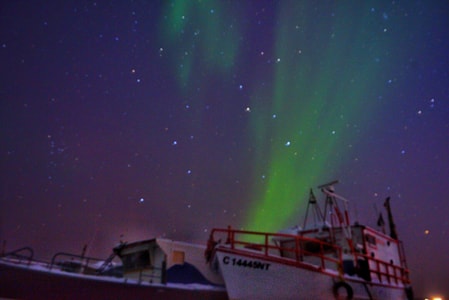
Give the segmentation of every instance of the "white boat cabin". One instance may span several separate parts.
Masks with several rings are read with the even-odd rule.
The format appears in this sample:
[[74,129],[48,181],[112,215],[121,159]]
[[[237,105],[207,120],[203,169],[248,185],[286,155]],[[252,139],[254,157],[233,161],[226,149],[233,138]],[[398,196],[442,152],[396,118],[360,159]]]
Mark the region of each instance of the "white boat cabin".
[[153,239],[129,243],[123,243],[114,248],[114,252],[118,255],[122,262],[123,266],[123,277],[133,279],[142,282],[146,281],[152,283],[184,283],[186,284],[193,283],[219,285],[224,285],[222,278],[220,275],[212,271],[205,262],[204,256],[205,246],[174,241],[166,239],[155,238]]
[[[343,272],[348,275],[355,275],[368,281],[372,281],[390,283],[397,283],[406,275],[401,273],[406,267],[401,243],[387,235],[366,226],[356,224],[351,226],[349,236],[346,227],[326,227],[318,229],[304,230],[297,233],[301,238],[297,249],[300,249],[300,261],[316,265],[322,265],[323,262],[322,257],[341,257]],[[273,240],[277,246],[281,249],[281,256],[285,257],[294,258],[298,255],[294,250],[297,239],[274,238]],[[338,270],[339,265],[331,260],[324,260],[325,264],[323,267],[329,269]]]

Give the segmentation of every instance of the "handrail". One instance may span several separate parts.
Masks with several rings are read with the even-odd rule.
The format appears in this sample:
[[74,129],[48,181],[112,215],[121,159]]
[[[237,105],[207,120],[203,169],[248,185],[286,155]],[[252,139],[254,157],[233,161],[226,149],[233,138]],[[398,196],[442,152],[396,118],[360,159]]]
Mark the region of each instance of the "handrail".
[[[30,264],[33,258],[34,254],[33,248],[26,246],[6,253],[2,255],[2,257],[6,257],[11,256],[19,259],[19,263],[23,259],[28,261],[28,264]],[[28,255],[19,254],[20,252],[24,252],[22,251],[27,251],[28,253]]]
[[[292,258],[278,255],[270,254],[268,250],[277,250],[281,252],[287,252],[292,254],[295,259],[296,262],[302,262],[304,256],[316,257],[320,259],[320,263],[319,267],[323,269],[326,267],[326,263],[333,263],[337,265],[337,269],[340,270],[342,265],[342,253],[340,247],[317,239],[305,237],[304,236],[279,233],[270,233],[232,229],[231,228],[223,229],[216,228],[211,231],[211,240],[215,241],[214,235],[220,233],[226,234],[226,244],[230,245],[231,249],[235,249],[238,246],[261,250],[265,256],[274,257],[280,257],[290,259],[294,259]],[[321,250],[316,253],[303,249],[300,245],[305,242],[310,242],[317,243]],[[258,236],[264,241],[261,243],[248,242],[238,238],[238,235],[243,235],[254,238]],[[292,247],[285,247],[270,243],[270,240],[277,239],[280,241],[293,241]],[[330,252],[334,252],[336,257],[332,257],[325,255],[325,248],[331,249]]]
[[[409,274],[409,270],[403,266],[395,265],[385,261],[377,259],[368,255],[357,253],[354,255],[358,258],[365,259],[370,265],[370,273],[375,275],[380,282],[382,282],[382,278],[386,278],[390,284],[393,279],[396,284],[400,282],[404,284],[410,284]],[[392,273],[388,272],[392,269]],[[382,267],[384,270],[383,272]],[[372,262],[372,264],[369,263]]]
[[51,260],[49,267],[49,269],[52,269],[55,264],[57,263],[56,260],[59,256],[66,256],[72,260],[75,258],[80,259],[80,267],[83,268],[88,267],[90,262],[94,261],[95,262],[102,262],[105,260],[104,259],[89,257],[82,255],[75,254],[63,252],[59,252],[55,254],[54,254]]
[[[319,239],[297,235],[282,233],[270,233],[240,230],[228,228],[226,229],[216,228],[211,231],[210,237],[211,245],[215,244],[215,236],[221,234],[226,234],[226,242],[232,250],[240,246],[244,248],[260,250],[264,256],[273,257],[281,257],[284,259],[293,259],[297,262],[302,262],[304,257],[315,257],[320,259],[319,267],[323,269],[330,263],[335,263],[341,276],[343,263],[342,250],[340,246],[323,241]],[[381,260],[362,253],[353,252],[354,261],[358,263],[359,260],[365,260],[368,264],[371,280],[374,275],[381,282],[385,279],[390,283],[394,282],[396,285],[400,282],[404,284],[409,284],[409,270],[402,265],[394,265],[386,261]],[[319,251],[313,252],[306,250],[300,245],[311,241],[319,247]],[[280,244],[272,244],[269,240],[282,241],[291,241],[288,247],[284,247]],[[254,240],[257,236],[261,241],[260,243],[248,242],[238,236],[243,235],[248,238]],[[290,253],[290,256],[270,254],[268,250],[277,250],[281,253]],[[335,257],[327,256],[325,249],[328,249],[327,253],[335,252]]]

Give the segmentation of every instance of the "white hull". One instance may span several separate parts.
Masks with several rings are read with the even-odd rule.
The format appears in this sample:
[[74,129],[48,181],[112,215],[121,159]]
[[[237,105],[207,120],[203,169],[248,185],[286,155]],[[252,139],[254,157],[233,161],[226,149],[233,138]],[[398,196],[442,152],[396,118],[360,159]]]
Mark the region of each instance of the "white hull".
[[[231,300],[256,299],[286,299],[305,300],[318,299],[322,300],[329,299],[336,299],[333,292],[334,283],[341,281],[337,272],[333,270],[320,271],[317,266],[307,265],[300,267],[287,263],[269,259],[265,259],[261,256],[254,255],[250,252],[244,253],[236,253],[226,248],[217,248],[216,255],[221,273],[224,278],[228,295]],[[395,286],[390,286],[382,284],[368,283],[355,277],[347,276],[343,279],[351,287],[355,299],[403,300],[407,298],[403,285]],[[345,288],[340,286],[339,290],[343,294]]]
[[49,270],[46,264],[31,263],[27,264],[13,263],[0,259],[0,299],[33,299],[37,300],[60,299],[72,300],[85,299],[93,299],[98,300],[105,299],[131,299],[135,300],[140,299],[144,300],[149,299],[163,299],[184,300],[189,299],[194,300],[198,299],[223,300],[227,299],[226,291],[223,288],[198,284],[168,284],[140,282],[123,278],[77,274],[70,273],[58,270]]

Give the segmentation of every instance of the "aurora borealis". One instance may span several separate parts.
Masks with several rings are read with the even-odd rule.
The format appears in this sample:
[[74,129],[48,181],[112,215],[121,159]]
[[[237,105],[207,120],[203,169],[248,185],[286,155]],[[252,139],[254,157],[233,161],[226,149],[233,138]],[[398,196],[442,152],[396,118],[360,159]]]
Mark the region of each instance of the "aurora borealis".
[[[386,43],[382,26],[374,21],[375,17],[370,15],[369,5],[363,4],[355,10],[348,9],[344,3],[337,4],[321,18],[307,16],[314,5],[300,3],[293,11],[291,5],[280,5],[276,19],[280,21],[274,39],[276,63],[274,67],[274,84],[271,92],[272,100],[265,115],[254,117],[253,125],[257,142],[256,149],[268,153],[255,160],[254,165],[258,166],[267,161],[266,186],[262,187],[261,192],[255,194],[254,204],[250,211],[254,213],[249,220],[249,225],[271,231],[279,227],[280,222],[286,226],[292,221],[291,216],[297,214],[296,207],[303,207],[309,188],[315,187],[318,179],[334,176],[334,170],[342,167],[348,158],[346,153],[350,152],[348,141],[355,140],[350,128],[355,124],[365,125],[357,118],[363,110],[375,108],[375,95],[370,95],[369,91],[375,89],[382,94],[381,74],[379,70],[387,64],[388,60],[382,50],[382,43]],[[316,35],[316,39],[310,44],[310,32]],[[270,146],[264,146],[272,139],[277,141]],[[253,103],[257,115],[258,100]],[[324,11],[330,7],[319,7]]]
[[399,237],[403,239],[417,296],[449,292],[441,279],[449,276],[446,269],[449,234],[448,207],[444,199],[448,185],[449,113],[449,31],[449,6],[443,1],[174,1],[89,2],[69,1],[26,2],[6,1],[0,11],[0,57],[2,66],[1,97],[1,165],[0,238],[9,250],[30,244],[38,257],[49,257],[59,251],[76,252],[86,243],[91,255],[106,256],[119,239],[134,240],[160,236],[204,244],[211,229],[230,225],[237,228],[274,231],[297,224],[301,225],[309,190],[332,180],[341,180],[336,190],[350,200],[352,220],[360,220],[374,227],[385,196],[391,196]]
[[[249,123],[250,133],[249,139],[254,139],[253,182],[257,182],[257,177],[262,177],[264,182],[261,186],[255,183],[246,227],[267,230],[276,230],[280,224],[287,226],[296,215],[309,188],[314,186],[318,178],[328,175],[329,170],[345,160],[344,154],[335,158],[336,148],[347,148],[346,140],[351,138],[345,129],[355,123],[360,110],[375,108],[375,95],[362,99],[366,90],[377,88],[380,94],[383,88],[379,82],[380,68],[386,68],[390,58],[382,50],[382,43],[387,43],[385,23],[376,21],[377,15],[370,5],[362,4],[352,11],[343,3],[317,8],[328,13],[321,18],[312,18],[307,16],[314,5],[304,2],[291,7],[290,3],[279,3],[274,12],[275,19],[278,24],[272,35],[265,36],[267,40],[272,42],[272,65],[265,71],[272,74],[273,84],[268,88],[257,83],[264,77],[256,74],[244,86],[251,95],[247,112],[251,114]],[[197,78],[196,73],[200,72],[224,81],[238,69],[237,54],[241,43],[238,37],[245,34],[242,29],[244,22],[240,19],[235,19],[234,7],[225,2],[212,2],[207,5],[201,2],[174,1],[166,4],[167,14],[162,17],[163,44],[168,46],[159,49],[161,55],[169,55],[173,59],[172,72],[176,75],[180,88],[190,94],[189,88]],[[318,37],[309,43],[311,31]],[[261,50],[258,55],[265,56],[265,51]],[[229,17],[233,20],[230,25],[226,21]],[[173,50],[167,54],[166,48]],[[201,95],[196,101],[207,95]],[[266,93],[271,96],[267,100]]]
[[[177,74],[178,84],[182,87],[188,89],[194,79],[196,72],[211,73],[216,73],[226,76],[226,72],[234,66],[239,46],[239,39],[237,38],[238,28],[234,28],[237,24],[227,24],[227,17],[234,14],[230,5],[225,2],[219,1],[211,1],[207,4],[200,1],[192,1],[190,2],[179,0],[165,3],[164,11],[167,13],[161,15],[161,38],[163,42],[171,52],[169,55],[173,58],[173,71]],[[164,46],[159,49],[161,55],[165,55]]]

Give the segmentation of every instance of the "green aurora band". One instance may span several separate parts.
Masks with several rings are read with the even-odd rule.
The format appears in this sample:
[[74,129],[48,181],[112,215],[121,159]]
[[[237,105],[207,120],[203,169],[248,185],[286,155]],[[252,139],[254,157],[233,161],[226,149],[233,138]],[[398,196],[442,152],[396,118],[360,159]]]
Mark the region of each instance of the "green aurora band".
[[233,65],[238,52],[239,41],[236,34],[237,30],[235,24],[229,25],[227,16],[236,14],[236,12],[230,12],[230,5],[226,6],[224,2],[218,0],[202,1],[196,1],[174,0],[176,1],[166,3],[166,11],[162,35],[166,44],[174,51],[171,55],[177,75],[178,84],[183,88],[188,88],[192,83],[192,75],[196,72],[225,74]]
[[[330,19],[331,11],[323,11],[324,18],[311,18],[306,14],[315,8],[315,4],[308,8],[305,1],[298,1],[294,7],[283,4],[279,11],[275,47],[275,78],[271,99],[265,107],[258,101],[252,102],[250,127],[254,140],[254,177],[256,182],[264,173],[263,184],[255,184],[245,228],[266,231],[278,230],[283,227],[295,224],[298,220],[299,209],[304,207],[310,188],[322,184],[317,180],[334,180],[333,176],[338,176],[339,165],[349,158],[342,154],[350,151],[350,142],[359,137],[350,136],[362,120],[364,113],[376,108],[373,99],[378,96],[371,91],[379,88],[379,76],[382,69],[379,58],[385,43],[381,24],[373,22],[369,7],[352,7],[336,1],[335,16]],[[259,99],[265,97],[261,93],[252,99]]]
[[[377,109],[376,100],[385,85],[387,68],[389,34],[385,30],[384,20],[364,2],[350,2],[285,1],[279,3],[276,22],[272,62],[273,82],[261,88],[259,74],[255,74],[247,85],[251,95],[251,112],[249,116],[249,136],[253,157],[253,186],[250,193],[250,204],[242,226],[247,229],[273,231],[296,222],[310,188],[341,175],[339,169],[349,158],[350,146],[360,137],[356,136],[357,128],[368,123],[365,112]],[[239,5],[221,1],[190,1],[176,0],[165,4],[166,12],[161,24],[162,41],[177,77],[177,83],[185,95],[195,95],[196,87],[203,84],[200,78],[215,77],[226,80],[236,71],[235,64],[239,58],[242,29],[237,21],[245,18],[239,15]],[[204,95],[191,96],[199,107]]]

